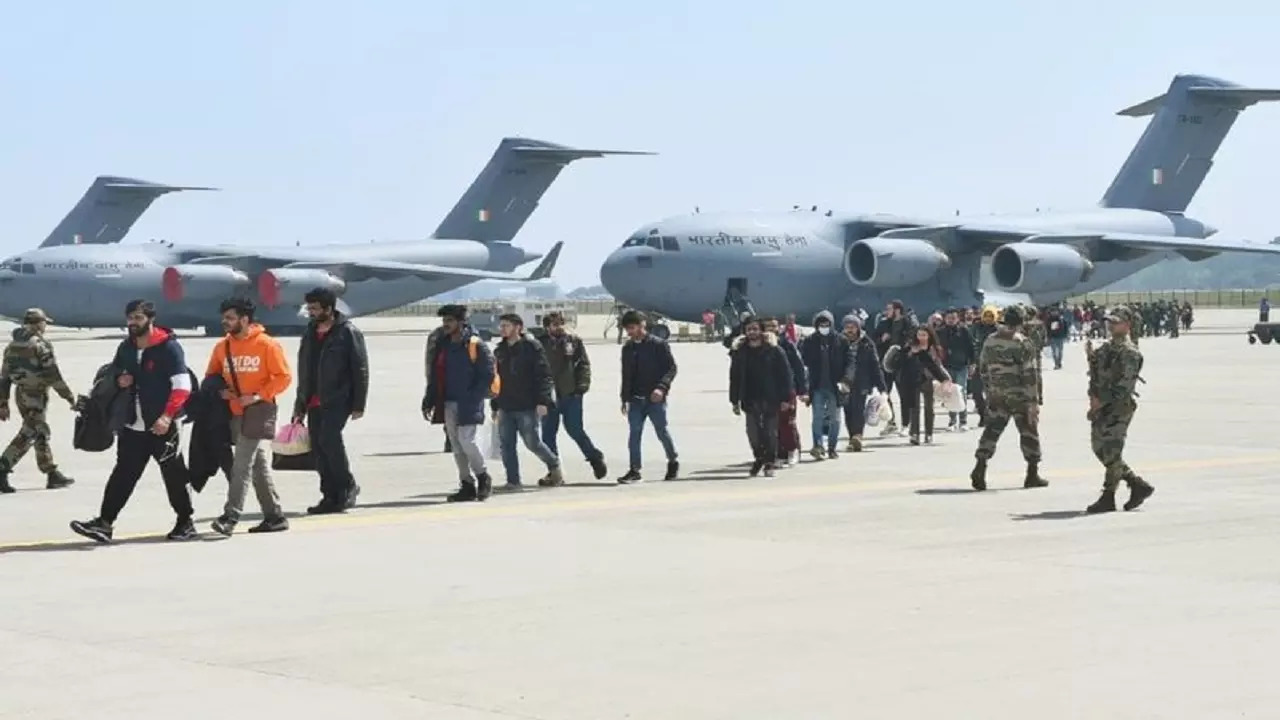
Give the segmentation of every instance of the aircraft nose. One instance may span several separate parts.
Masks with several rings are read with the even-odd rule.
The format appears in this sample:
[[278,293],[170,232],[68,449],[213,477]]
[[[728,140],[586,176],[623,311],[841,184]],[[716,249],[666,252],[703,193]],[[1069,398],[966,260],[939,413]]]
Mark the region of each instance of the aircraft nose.
[[606,258],[600,269],[601,283],[614,299],[634,307],[643,304],[643,299],[637,296],[641,292],[635,272],[636,266],[633,258],[624,250],[616,250]]

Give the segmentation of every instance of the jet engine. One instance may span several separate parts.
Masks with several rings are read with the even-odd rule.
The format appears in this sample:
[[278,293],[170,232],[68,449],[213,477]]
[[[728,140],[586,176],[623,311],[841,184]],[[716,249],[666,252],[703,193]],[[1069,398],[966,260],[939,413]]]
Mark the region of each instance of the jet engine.
[[347,287],[345,281],[325,270],[313,268],[281,268],[264,271],[258,278],[258,294],[263,305],[270,309],[283,305],[299,305],[303,303],[305,294],[316,287],[332,290],[336,295],[342,295]]
[[162,290],[164,299],[169,302],[177,302],[188,299],[203,300],[221,299],[233,294],[237,291],[250,285],[250,280],[247,274],[230,266],[209,264],[185,264],[165,268],[162,277]]
[[994,281],[1002,291],[1032,294],[1068,291],[1089,278],[1094,269],[1094,264],[1071,245],[1032,243],[1023,242],[1003,245],[997,249],[991,258],[991,270]]
[[952,264],[950,258],[932,243],[920,239],[872,237],[855,242],[847,251],[845,259],[845,273],[852,283],[859,286],[877,288],[892,288],[913,286],[926,281]]

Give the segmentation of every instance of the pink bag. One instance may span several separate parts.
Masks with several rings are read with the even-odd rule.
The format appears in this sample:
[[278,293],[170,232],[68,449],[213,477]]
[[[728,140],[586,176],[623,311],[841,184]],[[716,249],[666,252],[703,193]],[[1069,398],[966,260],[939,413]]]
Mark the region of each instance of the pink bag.
[[277,432],[272,444],[272,450],[274,454],[291,456],[302,455],[310,452],[309,431],[303,423],[290,423],[285,425]]

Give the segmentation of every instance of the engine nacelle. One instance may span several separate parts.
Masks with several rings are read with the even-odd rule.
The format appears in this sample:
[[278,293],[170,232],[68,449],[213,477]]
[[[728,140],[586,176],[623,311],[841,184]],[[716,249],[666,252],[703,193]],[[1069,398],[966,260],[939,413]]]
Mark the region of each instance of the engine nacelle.
[[991,257],[991,270],[994,281],[1002,291],[1032,294],[1068,291],[1089,278],[1094,270],[1094,264],[1072,246],[1059,244],[1025,243],[1007,244],[999,247]]
[[258,277],[258,291],[259,299],[266,308],[273,309],[281,305],[299,305],[303,303],[305,294],[316,287],[332,290],[336,295],[342,295],[347,287],[345,281],[322,269],[294,268],[282,268],[265,271]]
[[176,302],[189,299],[208,300],[225,298],[250,285],[250,280],[247,274],[230,266],[208,264],[184,264],[165,268],[162,277],[162,290],[165,301]]
[[906,238],[884,238],[874,237],[854,242],[848,250],[845,259],[845,273],[853,284],[864,287],[887,288],[908,287],[927,281],[941,271],[950,267],[951,261],[947,255],[933,244],[923,240]]

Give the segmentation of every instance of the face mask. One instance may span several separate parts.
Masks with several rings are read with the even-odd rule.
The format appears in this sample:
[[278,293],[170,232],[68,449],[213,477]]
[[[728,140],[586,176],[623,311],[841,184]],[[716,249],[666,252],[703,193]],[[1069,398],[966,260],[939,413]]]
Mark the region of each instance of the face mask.
[[828,326],[821,326],[817,328],[817,332],[823,335],[829,335],[832,329]]

